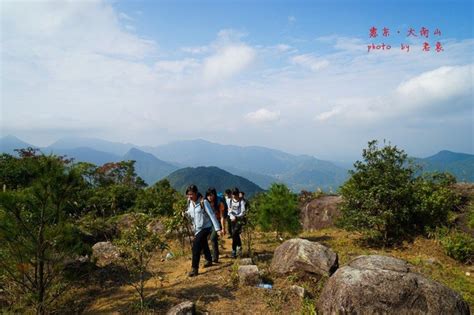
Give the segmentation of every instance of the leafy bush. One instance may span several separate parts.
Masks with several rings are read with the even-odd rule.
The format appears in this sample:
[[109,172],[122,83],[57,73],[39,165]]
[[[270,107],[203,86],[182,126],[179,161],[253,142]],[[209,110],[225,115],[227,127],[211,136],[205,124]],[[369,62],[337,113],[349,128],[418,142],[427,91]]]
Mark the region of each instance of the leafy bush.
[[140,213],[134,213],[132,216],[133,222],[132,226],[123,233],[120,239],[116,241],[116,245],[118,245],[121,251],[121,261],[123,265],[127,270],[131,276],[130,283],[137,293],[140,299],[140,308],[144,310],[145,304],[145,283],[148,278],[147,274],[150,272],[147,269],[150,262],[154,254],[158,250],[163,250],[167,248],[167,244],[163,242],[157,234],[146,228],[151,219],[147,215]]
[[469,228],[474,229],[474,201],[471,201],[468,206],[468,226]]
[[467,234],[456,230],[450,230],[446,227],[437,230],[437,237],[443,247],[444,250],[447,255],[461,262],[466,263],[474,263],[474,238]]
[[342,215],[338,224],[349,230],[357,230],[363,232],[367,240],[374,241],[383,245],[390,245],[418,233],[425,233],[428,229],[445,224],[450,210],[460,201],[448,187],[455,181],[452,175],[438,173],[415,177],[415,167],[409,163],[406,153],[395,146],[386,145],[380,149],[377,145],[377,141],[373,140],[368,143],[368,148],[363,150],[363,161],[357,161],[354,165],[354,170],[349,171],[351,177],[340,189],[343,199],[341,209]]
[[295,234],[300,230],[299,211],[296,193],[292,193],[286,185],[274,183],[271,186],[268,191],[259,195],[254,197],[255,200],[252,206],[256,211],[258,223],[264,231],[268,231],[272,230],[277,232],[277,238],[279,238],[283,232],[287,232],[291,234]]
[[140,191],[137,198],[136,208],[140,210],[140,211],[144,211],[151,215],[158,216],[168,216],[173,214],[173,204],[179,199],[181,195],[172,187],[167,179],[164,179],[157,182],[152,186]]

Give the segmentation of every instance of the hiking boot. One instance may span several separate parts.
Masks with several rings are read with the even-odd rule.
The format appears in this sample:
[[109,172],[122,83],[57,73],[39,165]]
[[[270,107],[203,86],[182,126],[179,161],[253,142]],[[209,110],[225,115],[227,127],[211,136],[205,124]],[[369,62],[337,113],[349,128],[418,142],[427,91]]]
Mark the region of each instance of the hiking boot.
[[212,261],[206,261],[203,266],[204,268],[211,267],[213,265]]
[[198,275],[198,270],[197,268],[193,268],[188,274],[188,277],[194,277]]
[[232,250],[231,257],[231,258],[235,258],[233,259],[237,258],[236,251]]
[[213,263],[216,264],[218,263],[218,259],[213,259]]

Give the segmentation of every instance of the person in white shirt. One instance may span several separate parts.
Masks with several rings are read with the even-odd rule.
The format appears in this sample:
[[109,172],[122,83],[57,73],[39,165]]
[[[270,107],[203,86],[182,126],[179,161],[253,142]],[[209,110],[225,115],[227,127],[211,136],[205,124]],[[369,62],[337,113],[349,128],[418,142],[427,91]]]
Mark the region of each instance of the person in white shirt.
[[226,189],[225,192],[225,199],[227,206],[227,210],[226,218],[227,224],[227,230],[229,235],[228,238],[231,239],[232,237],[232,226],[230,218],[228,212],[229,214],[230,208],[230,202],[232,198],[232,192],[230,189]]
[[240,193],[238,188],[234,188],[232,191],[232,198],[229,205],[229,215],[231,222],[232,244],[232,258],[236,258],[238,254],[240,255],[242,244],[240,235],[241,233],[243,221],[245,214],[245,207],[246,205],[244,200],[240,198],[239,193]]
[[207,260],[203,267],[207,267],[212,266],[212,258],[208,243],[208,237],[211,233],[213,228],[220,236],[221,229],[220,225],[216,217],[208,200],[202,197],[198,192],[198,188],[194,185],[190,185],[186,190],[186,194],[188,198],[188,206],[186,212],[187,215],[193,224],[194,232],[194,238],[192,246],[192,270],[188,275],[191,277],[198,275],[198,270],[201,250]]

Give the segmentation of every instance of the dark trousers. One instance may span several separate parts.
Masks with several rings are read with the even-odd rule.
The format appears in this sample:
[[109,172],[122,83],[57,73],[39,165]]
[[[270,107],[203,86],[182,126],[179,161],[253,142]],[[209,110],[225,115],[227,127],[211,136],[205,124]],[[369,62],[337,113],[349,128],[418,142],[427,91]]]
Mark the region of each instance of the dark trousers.
[[218,262],[219,256],[219,238],[217,233],[213,228],[210,237],[212,248],[212,254],[213,260],[214,262]]
[[212,258],[208,244],[208,240],[207,239],[210,233],[211,233],[211,229],[210,227],[208,228],[202,229],[199,233],[195,235],[192,247],[192,268],[194,269],[198,269],[199,265],[201,251],[203,252],[205,257],[207,261],[211,261],[212,263]]
[[227,219],[228,230],[226,231],[230,234],[228,235],[232,235],[232,222],[230,218],[230,216],[228,216]]
[[242,225],[239,219],[235,219],[237,220],[231,222],[232,232],[232,250],[235,251],[237,247],[241,247],[242,245],[240,234],[241,234]]

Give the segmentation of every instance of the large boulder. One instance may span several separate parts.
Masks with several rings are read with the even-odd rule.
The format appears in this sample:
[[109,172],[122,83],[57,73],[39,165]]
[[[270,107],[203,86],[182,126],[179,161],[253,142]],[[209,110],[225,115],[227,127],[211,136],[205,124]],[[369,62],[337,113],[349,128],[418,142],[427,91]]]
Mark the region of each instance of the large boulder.
[[108,242],[99,242],[95,244],[92,248],[92,259],[98,267],[104,267],[115,262],[119,259],[120,255],[119,251],[112,243],[107,241]]
[[275,250],[271,265],[271,269],[275,272],[280,274],[301,273],[301,272],[314,274],[322,276],[329,276],[338,268],[338,258],[337,254],[327,247],[317,242],[312,242],[308,240],[296,238],[286,241],[278,247]]
[[304,204],[301,210],[300,218],[303,230],[313,230],[325,228],[329,227],[334,226],[335,219],[339,217],[340,213],[339,206],[342,200],[342,196],[323,196],[313,200]]
[[411,271],[412,266],[402,260],[385,256],[372,255],[357,257],[346,266],[340,268],[331,276],[321,292],[318,304],[319,311],[323,314],[470,314],[469,307],[459,294],[435,281],[430,280],[419,274]]

